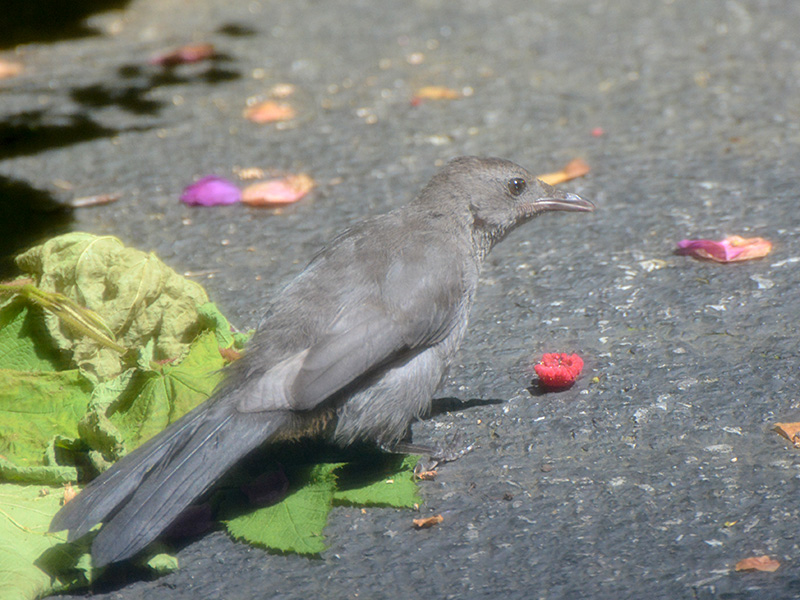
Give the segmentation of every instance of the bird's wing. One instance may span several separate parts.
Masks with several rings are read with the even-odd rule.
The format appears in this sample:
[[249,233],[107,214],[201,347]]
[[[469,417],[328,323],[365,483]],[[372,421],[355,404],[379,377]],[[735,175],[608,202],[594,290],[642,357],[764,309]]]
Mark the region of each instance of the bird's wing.
[[312,409],[343,388],[381,367],[416,351],[432,346],[444,339],[458,321],[458,314],[464,299],[465,283],[461,267],[451,258],[428,249],[425,256],[414,260],[394,260],[380,283],[380,291],[370,298],[346,304],[328,329],[308,348],[289,357],[271,369],[262,377],[254,391],[240,398],[237,408],[244,412],[282,409],[303,410]]

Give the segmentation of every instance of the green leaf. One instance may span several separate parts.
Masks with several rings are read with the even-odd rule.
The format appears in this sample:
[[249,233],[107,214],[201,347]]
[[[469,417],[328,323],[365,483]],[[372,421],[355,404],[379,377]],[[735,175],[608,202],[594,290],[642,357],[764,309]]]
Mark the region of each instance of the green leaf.
[[416,484],[413,480],[413,470],[418,457],[406,457],[372,451],[368,449],[337,451],[309,442],[264,450],[264,456],[253,457],[248,476],[240,472],[228,482],[232,485],[240,484],[264,470],[265,464],[273,460],[281,469],[291,483],[290,494],[278,503],[265,508],[255,509],[241,505],[241,500],[234,492],[223,493],[220,502],[223,512],[223,519],[231,535],[246,542],[280,552],[294,552],[304,554],[317,554],[325,550],[323,531],[332,505],[412,507],[420,503]]
[[419,456],[404,456],[399,462],[396,460],[382,467],[389,468],[389,473],[365,469],[363,464],[349,463],[337,470],[338,488],[334,496],[334,503],[358,506],[380,506],[402,508],[412,508],[421,503],[418,486],[413,477],[413,471]]
[[220,312],[216,304],[209,302],[200,307],[198,311],[204,323],[216,333],[218,344],[220,348],[229,348],[242,349],[255,331],[253,330],[243,333],[236,331],[225,316]]
[[[36,279],[38,288],[44,292],[62,294],[74,302],[95,312],[114,334],[121,345],[128,348],[138,348],[155,339],[155,360],[180,359],[188,350],[189,345],[200,329],[198,308],[209,301],[207,295],[200,285],[177,274],[153,254],[124,246],[121,241],[113,237],[74,232],[53,238],[17,257],[17,265]],[[59,348],[69,351],[78,366],[100,381],[116,377],[124,368],[120,353],[103,346],[94,339],[81,335],[68,327],[52,314],[47,314],[45,321],[49,331]]]
[[147,560],[146,566],[159,575],[163,575],[174,571],[178,569],[179,565],[177,557],[166,552],[162,552],[154,555]]
[[327,522],[328,514],[332,505],[336,482],[334,472],[340,463],[326,463],[311,467],[303,473],[289,479],[305,479],[305,484],[295,489],[281,502],[272,506],[261,508],[225,521],[228,531],[233,537],[255,545],[278,551],[312,555],[321,553],[326,547],[322,532]]
[[198,336],[184,360],[177,365],[164,365],[159,370],[138,374],[138,382],[133,382],[108,408],[106,413],[111,422],[120,432],[125,448],[129,451],[140,445],[208,398],[223,377],[221,370],[226,364],[220,353],[214,332],[208,331]]
[[55,465],[43,466],[32,466],[22,467],[0,456],[0,481],[7,482],[32,484],[47,485],[57,485],[74,482],[77,480],[78,475],[76,467]]
[[129,389],[136,374],[136,369],[131,368],[125,371],[114,379],[97,385],[93,390],[88,411],[78,424],[78,431],[81,439],[90,449],[89,458],[91,462],[98,471],[102,472],[126,453],[125,437],[107,416],[108,407],[119,398]]
[[53,346],[46,328],[41,310],[32,309],[22,300],[16,299],[0,311],[0,369],[24,371],[55,371],[65,367],[65,362]]
[[60,507],[61,494],[49,489],[43,496],[40,487],[0,484],[0,598],[9,599],[29,600],[61,590],[68,584],[86,583],[93,577],[85,562],[79,564],[78,557],[86,550],[80,546],[66,543],[66,533],[51,534],[47,532],[50,521]]
[[38,373],[0,369],[0,455],[18,466],[27,467],[45,464],[45,449],[53,438],[58,435],[77,437],[77,421],[86,412],[92,387],[78,370]]

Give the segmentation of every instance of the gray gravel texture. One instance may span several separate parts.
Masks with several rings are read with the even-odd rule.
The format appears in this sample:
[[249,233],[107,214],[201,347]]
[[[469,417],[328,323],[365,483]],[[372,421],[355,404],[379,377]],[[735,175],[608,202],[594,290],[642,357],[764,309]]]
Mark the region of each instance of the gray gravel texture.
[[[460,431],[476,448],[423,485],[421,515],[443,514],[443,524],[423,532],[411,529],[412,511],[336,508],[326,532],[330,548],[318,559],[268,554],[212,533],[180,550],[181,570],[157,580],[136,578],[97,589],[97,597],[117,600],[223,598],[695,599],[800,598],[797,531],[800,454],[771,430],[775,422],[800,420],[800,353],[797,348],[800,270],[800,234],[796,190],[800,188],[800,4],[791,0],[627,0],[303,1],[135,0],[115,10],[92,15],[84,25],[96,35],[22,45],[2,55],[25,63],[24,75],[0,83],[0,173],[17,192],[56,201],[114,191],[122,195],[116,204],[80,210],[30,231],[30,237],[65,229],[115,235],[142,249],[153,250],[179,272],[194,272],[235,324],[252,327],[269,293],[297,272],[323,243],[362,215],[379,213],[408,201],[444,160],[460,154],[501,155],[542,174],[580,155],[593,166],[590,175],[561,186],[597,202],[595,215],[547,215],[513,233],[488,260],[466,341],[438,397],[480,400],[414,425],[415,441],[434,443]],[[321,185],[310,197],[278,212],[237,206],[193,210],[177,201],[183,187],[205,173],[233,176],[234,166],[309,172]],[[680,238],[721,238],[730,233],[772,239],[774,253],[759,261],[721,266],[673,254]],[[545,351],[578,351],[587,363],[581,380],[569,391],[543,394],[533,387],[525,365]],[[277,82],[298,85],[301,116],[287,127],[249,124],[241,115],[249,98],[263,97]],[[223,58],[164,71],[146,64],[152,53],[191,41],[213,42]],[[410,104],[414,90],[424,85],[445,85],[467,92],[461,100]],[[741,558],[766,553],[783,563],[776,573],[735,573],[732,566]]]

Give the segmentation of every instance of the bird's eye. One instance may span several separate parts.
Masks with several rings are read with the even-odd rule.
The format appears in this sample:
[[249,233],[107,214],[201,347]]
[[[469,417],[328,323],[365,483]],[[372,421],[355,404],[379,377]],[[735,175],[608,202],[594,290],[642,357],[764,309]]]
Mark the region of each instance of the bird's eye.
[[511,194],[515,196],[518,196],[524,192],[527,186],[526,181],[522,178],[516,177],[509,180],[507,184],[508,189]]

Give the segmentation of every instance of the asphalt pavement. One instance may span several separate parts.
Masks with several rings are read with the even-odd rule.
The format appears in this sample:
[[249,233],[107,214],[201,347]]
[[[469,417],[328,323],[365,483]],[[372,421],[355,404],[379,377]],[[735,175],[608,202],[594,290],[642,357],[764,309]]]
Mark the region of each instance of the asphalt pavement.
[[[69,28],[15,39],[0,56],[24,64],[23,74],[0,82],[0,197],[5,256],[58,231],[81,230],[116,236],[198,279],[235,324],[253,327],[270,293],[302,268],[324,242],[359,218],[406,203],[447,158],[468,153],[508,158],[539,174],[554,171],[576,156],[588,161],[591,173],[561,186],[597,203],[595,214],[547,214],[514,232],[487,260],[466,340],[438,397],[445,410],[414,426],[415,441],[434,443],[459,432],[476,447],[460,460],[442,467],[435,481],[422,483],[422,515],[443,514],[444,522],[426,531],[412,529],[413,511],[335,508],[326,535],[330,548],[317,559],[269,554],[213,532],[179,551],[180,571],[152,580],[135,575],[97,589],[94,597],[113,599],[387,598],[530,599],[799,599],[800,452],[771,429],[777,421],[800,421],[800,217],[800,3],[789,0],[627,0],[303,1],[134,0],[76,18]],[[235,206],[193,209],[178,202],[182,188],[204,174],[234,177],[236,168],[309,173],[319,185],[306,199],[279,210]],[[721,238],[731,234],[766,237],[775,247],[767,258],[735,264],[709,263],[674,253],[678,239]],[[532,382],[527,365],[544,352],[579,352],[586,364],[582,378],[568,391],[543,394]],[[299,115],[288,123],[255,125],[242,117],[245,107],[286,82],[295,86]],[[217,58],[167,69],[147,63],[156,52],[191,42],[214,43]],[[737,560],[766,554],[782,563],[773,573],[735,573]],[[116,203],[70,210],[58,208],[73,198],[118,194]],[[411,101],[424,85],[456,89],[459,99]]]

